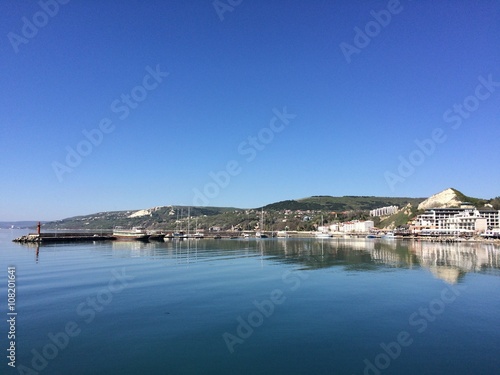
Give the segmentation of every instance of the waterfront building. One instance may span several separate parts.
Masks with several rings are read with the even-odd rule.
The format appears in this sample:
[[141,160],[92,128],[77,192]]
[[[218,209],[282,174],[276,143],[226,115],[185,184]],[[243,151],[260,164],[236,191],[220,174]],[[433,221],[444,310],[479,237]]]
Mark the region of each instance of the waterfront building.
[[329,226],[331,232],[340,232],[340,223],[334,223]]
[[413,233],[426,233],[452,235],[467,234],[472,235],[486,232],[488,230],[492,230],[500,227],[500,210],[482,209],[477,209],[469,205],[465,205],[459,208],[435,208],[427,209],[424,213],[420,215],[412,222],[411,229]]
[[473,233],[482,232],[486,231],[487,227],[487,219],[480,216],[479,212],[476,210],[466,210],[451,217],[444,221],[443,226],[444,230],[455,231],[459,231]]
[[374,222],[370,220],[366,221],[360,221],[356,220],[342,223],[337,223],[330,225],[330,232],[356,233],[369,233],[374,226]]
[[487,222],[487,225],[488,229],[500,229],[500,210],[486,209],[482,210],[479,210],[481,217],[486,218]]
[[350,233],[356,232],[355,231],[355,223],[351,221],[347,222],[345,222],[341,227],[341,232]]
[[368,233],[374,226],[374,222],[372,221],[363,221],[361,222],[356,222],[355,224],[354,231],[360,233]]

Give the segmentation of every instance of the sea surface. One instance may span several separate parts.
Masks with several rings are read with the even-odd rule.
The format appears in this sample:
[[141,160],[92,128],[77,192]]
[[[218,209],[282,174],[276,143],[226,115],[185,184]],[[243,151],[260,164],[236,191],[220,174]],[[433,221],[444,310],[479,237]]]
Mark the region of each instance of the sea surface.
[[[479,374],[492,375],[500,373],[500,247],[491,244],[479,243],[442,244],[401,240],[337,239],[238,239],[174,241],[165,243],[107,242],[31,246],[12,243],[12,239],[27,232],[0,230],[0,301],[1,311],[0,340],[2,352],[0,374],[239,374],[407,374]],[[15,271],[15,303],[8,306],[8,266]],[[15,362],[8,358],[14,340]],[[8,339],[9,332],[16,334],[13,340]]]

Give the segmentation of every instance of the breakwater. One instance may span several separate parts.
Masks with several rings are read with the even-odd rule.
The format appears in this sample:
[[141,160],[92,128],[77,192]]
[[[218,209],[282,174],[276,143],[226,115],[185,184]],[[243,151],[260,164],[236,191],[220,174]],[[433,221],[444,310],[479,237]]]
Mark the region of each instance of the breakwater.
[[111,235],[106,235],[94,233],[42,233],[40,234],[36,233],[22,236],[13,240],[13,242],[24,243],[55,243],[74,242],[103,241],[114,240],[117,238]]

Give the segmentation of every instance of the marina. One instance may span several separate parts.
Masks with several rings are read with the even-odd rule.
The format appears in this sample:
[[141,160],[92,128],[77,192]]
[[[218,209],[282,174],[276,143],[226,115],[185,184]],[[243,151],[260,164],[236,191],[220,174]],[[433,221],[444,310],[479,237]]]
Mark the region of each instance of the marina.
[[231,0],[193,1],[99,1],[39,0],[4,2],[2,60],[2,172],[0,226],[3,309],[1,375],[435,375],[500,375],[500,175],[493,166],[498,165],[500,74],[497,64],[500,29],[500,1],[253,1]]
[[357,238],[393,240],[409,240],[429,242],[475,242],[500,243],[500,237],[496,233],[488,236],[473,236],[468,237],[444,235],[436,233],[414,234],[386,232],[388,233],[373,234],[353,233],[336,235],[328,232],[306,231],[244,231],[240,232],[230,231],[221,231],[207,234],[199,232],[189,235],[182,232],[168,233],[121,231],[81,231],[64,231],[41,233],[32,233],[15,238],[12,242],[25,243],[42,243],[46,244],[53,243],[86,242],[119,241],[137,241],[150,242],[181,241],[191,239],[201,240],[206,239],[276,239],[300,239],[315,238],[323,240],[337,240],[341,238]]

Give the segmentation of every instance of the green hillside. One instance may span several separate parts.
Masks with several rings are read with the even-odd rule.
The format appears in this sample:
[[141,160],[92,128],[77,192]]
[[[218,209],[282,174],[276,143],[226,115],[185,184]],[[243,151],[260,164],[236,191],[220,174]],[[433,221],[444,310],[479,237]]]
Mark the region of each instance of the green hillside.
[[[62,228],[63,229],[75,229],[110,230],[117,226],[129,228],[135,226],[142,226],[147,228],[171,230],[180,229],[187,229],[188,221],[188,211],[191,218],[199,218],[199,225],[208,225],[218,220],[213,220],[214,217],[225,216],[226,213],[242,211],[234,208],[220,207],[198,207],[176,206],[163,206],[149,209],[150,213],[140,216],[130,217],[139,210],[101,212],[89,215],[78,216],[56,221],[44,223],[43,228],[48,229]],[[193,228],[196,223],[193,221]]]
[[[142,226],[147,228],[167,231],[184,230],[208,229],[216,226],[224,230],[255,230],[260,224],[261,208],[247,210],[229,207],[198,207],[176,206],[164,206],[149,209],[143,212],[138,210],[103,212],[88,215],[73,217],[53,222],[45,223],[42,229],[73,229],[110,230],[117,226],[127,227]],[[409,203],[416,205],[424,199],[416,198],[357,197],[353,196],[340,197],[321,196],[312,197],[296,200],[289,200],[275,203],[265,206],[264,224],[265,230],[313,230],[320,224],[322,219],[325,224],[340,220],[363,219],[369,218],[368,210],[391,205],[397,205],[401,207]],[[190,216],[188,220],[188,211]]]
[[[264,209],[264,230],[315,230],[322,222],[326,225],[335,222],[357,219],[364,220],[369,219],[374,220],[376,226],[381,228],[388,227],[395,227],[406,224],[409,220],[417,214],[417,205],[426,199],[419,198],[378,197],[370,196],[345,196],[341,197],[323,196],[313,196],[296,200],[287,200],[270,204],[261,208],[251,209],[242,209],[230,207],[204,207],[166,206],[151,208],[147,210],[138,210],[103,212],[44,223],[42,228],[46,230],[61,229],[77,229],[110,230],[117,226],[127,227],[142,226],[147,228],[168,231],[180,230],[187,231],[188,227],[192,231],[216,227],[222,230],[254,230],[259,227],[261,219],[261,210]],[[394,205],[405,209],[387,218],[369,217],[369,210],[384,207]],[[500,197],[488,200],[468,197],[457,191],[457,195],[460,200],[470,202],[481,208],[486,203],[492,204],[496,209],[500,209]],[[188,211],[190,216],[188,220]]]
[[461,192],[453,188],[452,189],[455,193],[456,194],[458,199],[462,202],[468,202],[479,208],[484,206],[486,204],[491,202],[493,200],[488,200],[477,198],[469,197],[465,195]]
[[415,207],[426,198],[403,198],[385,197],[363,196],[345,196],[341,197],[323,196],[312,196],[312,197],[295,200],[289,200],[275,203],[265,206],[264,209],[283,210],[281,209],[302,210],[325,210],[338,212],[351,211],[367,211],[378,208],[394,205],[401,207],[406,206],[409,202]]
[[410,220],[416,216],[418,212],[416,204],[415,205],[407,206],[402,210],[381,220],[378,218],[376,218],[375,223],[377,227],[382,228],[388,228],[393,229],[407,224],[409,220]]

